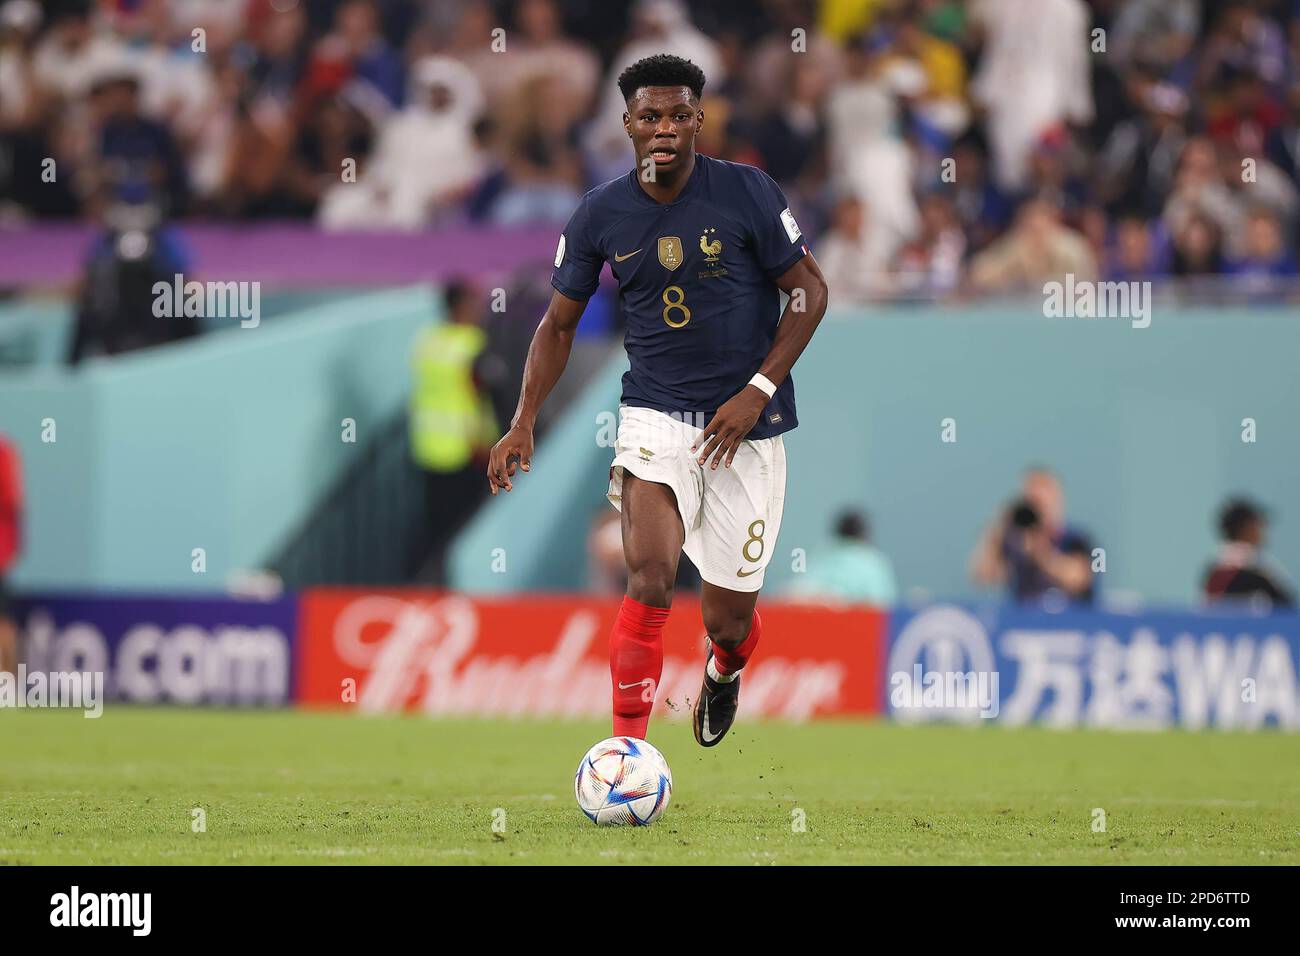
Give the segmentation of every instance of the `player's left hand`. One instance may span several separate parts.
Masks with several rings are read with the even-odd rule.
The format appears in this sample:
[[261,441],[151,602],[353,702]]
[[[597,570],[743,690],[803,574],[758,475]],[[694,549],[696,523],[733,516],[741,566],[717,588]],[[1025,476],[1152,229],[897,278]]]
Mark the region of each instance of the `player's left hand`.
[[724,404],[707,424],[691,448],[692,454],[703,445],[698,457],[698,463],[704,465],[712,453],[711,468],[715,470],[722,461],[729,468],[746,436],[754,426],[769,400],[768,396],[760,389],[753,385],[747,385],[743,390]]

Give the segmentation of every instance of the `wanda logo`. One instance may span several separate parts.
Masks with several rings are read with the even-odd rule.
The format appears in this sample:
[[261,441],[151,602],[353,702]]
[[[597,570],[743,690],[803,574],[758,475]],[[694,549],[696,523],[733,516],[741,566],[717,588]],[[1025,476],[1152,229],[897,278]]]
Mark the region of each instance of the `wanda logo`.
[[[355,678],[358,708],[368,712],[414,710],[432,715],[553,716],[596,717],[609,714],[611,691],[606,642],[616,608],[608,602],[556,599],[481,601],[460,595],[403,596],[383,594],[349,595],[343,600],[331,593],[322,597],[308,625],[305,699],[323,702],[338,698],[338,678]],[[742,710],[749,715],[796,720],[843,709],[842,693],[849,669],[846,662],[781,654],[811,637],[834,640],[825,634],[791,633],[769,639],[774,629],[765,624],[763,643],[746,671]],[[675,608],[665,632],[665,660],[655,708],[660,717],[685,718],[699,689],[704,661],[704,640],[697,608],[688,604]]]

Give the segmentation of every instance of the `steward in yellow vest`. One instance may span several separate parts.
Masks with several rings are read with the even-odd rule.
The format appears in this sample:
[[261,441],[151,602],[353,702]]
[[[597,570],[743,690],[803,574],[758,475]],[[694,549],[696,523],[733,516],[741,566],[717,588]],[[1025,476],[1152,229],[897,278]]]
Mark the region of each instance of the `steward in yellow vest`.
[[480,390],[474,378],[474,364],[487,345],[486,333],[478,325],[454,320],[420,331],[413,348],[413,385],[410,408],[410,434],[413,459],[424,470],[444,473],[458,471],[468,466],[475,454],[489,448],[495,436],[496,427],[490,401]]

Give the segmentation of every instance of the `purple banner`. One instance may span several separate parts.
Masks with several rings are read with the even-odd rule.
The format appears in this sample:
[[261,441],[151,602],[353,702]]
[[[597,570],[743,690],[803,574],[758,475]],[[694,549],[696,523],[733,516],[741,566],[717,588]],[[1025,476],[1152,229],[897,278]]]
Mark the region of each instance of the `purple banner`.
[[[190,252],[197,279],[260,281],[271,287],[385,285],[441,280],[452,275],[506,274],[524,265],[550,266],[561,225],[513,229],[458,227],[418,232],[323,232],[309,225],[272,223],[249,226],[180,225],[177,230]],[[79,279],[85,258],[99,230],[81,223],[0,229],[0,286],[62,285]]]
[[298,601],[292,597],[263,601],[200,597],[168,598],[37,595],[13,602],[20,631],[20,652],[29,672],[104,672],[106,697],[139,703],[208,704],[235,706],[287,706],[293,699]]

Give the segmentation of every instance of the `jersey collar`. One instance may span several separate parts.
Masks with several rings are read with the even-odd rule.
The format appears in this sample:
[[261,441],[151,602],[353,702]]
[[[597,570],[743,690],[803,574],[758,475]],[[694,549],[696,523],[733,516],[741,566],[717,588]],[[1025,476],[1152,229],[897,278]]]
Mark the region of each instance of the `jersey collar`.
[[646,205],[670,208],[678,205],[698,191],[704,172],[704,168],[707,158],[697,152],[695,156],[695,164],[688,182],[676,198],[671,203],[662,203],[654,199],[642,188],[637,175],[637,169],[633,168],[628,175],[628,180],[631,190],[638,201]]

